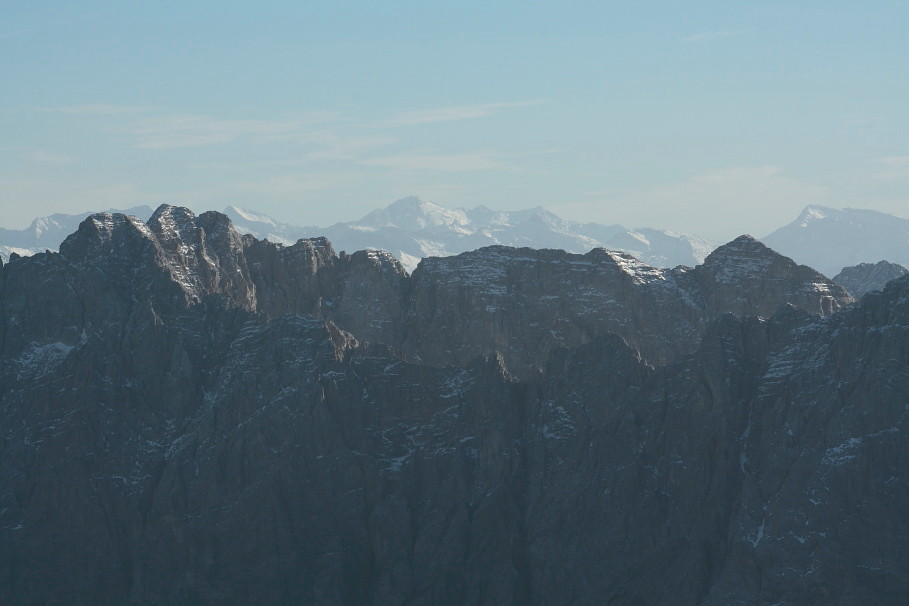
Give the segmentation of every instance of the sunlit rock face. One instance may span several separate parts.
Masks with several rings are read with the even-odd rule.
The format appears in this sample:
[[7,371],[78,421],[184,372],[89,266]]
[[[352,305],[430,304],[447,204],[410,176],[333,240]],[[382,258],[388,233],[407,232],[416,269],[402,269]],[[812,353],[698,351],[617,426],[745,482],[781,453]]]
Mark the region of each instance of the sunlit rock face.
[[410,276],[393,257],[376,251],[337,255],[327,240],[315,239],[284,246],[239,236],[223,215],[162,206],[147,223],[121,214],[93,215],[55,253],[15,259],[0,268],[0,603],[558,604],[905,603],[909,597],[909,451],[905,448],[909,383],[909,276],[855,303],[840,287],[745,237],[735,240],[695,269],[661,270],[611,251],[582,254],[496,247],[425,262]]

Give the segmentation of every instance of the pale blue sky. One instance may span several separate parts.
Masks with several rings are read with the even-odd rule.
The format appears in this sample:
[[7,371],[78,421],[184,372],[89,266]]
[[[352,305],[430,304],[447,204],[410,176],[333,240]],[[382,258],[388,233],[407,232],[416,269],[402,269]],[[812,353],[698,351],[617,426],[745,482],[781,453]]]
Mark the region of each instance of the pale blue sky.
[[807,204],[866,207],[909,216],[909,6],[907,2],[496,2],[25,2],[0,0],[0,225],[19,228],[36,215],[168,202],[203,210],[232,204],[258,209],[290,223],[323,224],[352,219],[409,194],[453,207],[483,204],[504,210],[543,205],[568,218],[673,229],[725,240],[745,231],[760,236],[789,221]]

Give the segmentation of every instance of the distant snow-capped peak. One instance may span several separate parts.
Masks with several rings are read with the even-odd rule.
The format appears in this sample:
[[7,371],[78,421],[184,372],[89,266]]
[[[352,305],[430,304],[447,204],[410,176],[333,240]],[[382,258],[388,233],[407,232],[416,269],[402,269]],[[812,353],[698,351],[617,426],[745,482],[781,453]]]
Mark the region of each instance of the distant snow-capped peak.
[[270,225],[275,227],[279,223],[267,215],[259,212],[234,206],[226,206],[224,213],[230,217],[235,216],[240,218],[245,221]]
[[409,231],[415,231],[437,226],[460,227],[469,225],[470,221],[462,209],[450,210],[430,202],[425,201],[417,197],[407,197],[398,200],[385,208],[375,210],[355,223],[376,227],[396,227]]

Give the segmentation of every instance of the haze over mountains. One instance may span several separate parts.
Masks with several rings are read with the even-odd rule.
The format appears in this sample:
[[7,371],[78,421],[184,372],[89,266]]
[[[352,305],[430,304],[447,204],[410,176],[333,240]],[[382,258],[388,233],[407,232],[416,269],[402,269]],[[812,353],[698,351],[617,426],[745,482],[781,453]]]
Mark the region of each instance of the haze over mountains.
[[717,244],[695,236],[647,228],[630,230],[621,226],[567,221],[540,207],[518,211],[495,211],[482,206],[471,209],[448,209],[414,197],[399,200],[385,208],[376,210],[356,221],[336,224],[326,228],[293,226],[278,223],[255,212],[229,207],[225,211],[240,231],[257,237],[290,244],[302,237],[326,236],[337,250],[355,251],[370,248],[387,250],[397,257],[412,272],[422,257],[447,256],[491,245],[559,249],[575,253],[584,253],[599,247],[626,252],[649,264],[662,267],[681,265],[694,266],[702,261]]
[[840,210],[814,205],[805,208],[796,220],[766,236],[762,241],[775,250],[832,277],[848,266],[885,261],[909,267],[909,219],[871,210],[847,208]]
[[[359,220],[325,227],[293,225],[279,222],[257,211],[228,206],[224,211],[240,232],[283,244],[292,244],[301,238],[326,236],[337,249],[351,252],[368,249],[387,250],[397,257],[409,271],[413,271],[421,258],[429,256],[447,256],[495,244],[539,248],[554,248],[581,254],[599,246],[626,252],[647,263],[660,267],[693,266],[702,261],[717,244],[698,237],[649,228],[630,230],[620,226],[566,221],[542,208],[514,211],[494,211],[485,207],[449,210],[429,202],[412,197],[399,200],[385,208],[375,210]],[[76,215],[56,215],[36,220],[26,230],[0,230],[0,257],[8,259],[9,253],[32,254],[48,249],[55,251],[63,240],[90,212]],[[153,211],[147,207],[135,207],[121,212],[147,219]]]
[[[471,209],[448,209],[412,196],[371,212],[357,221],[337,223],[328,227],[304,226],[282,223],[260,212],[229,206],[224,211],[239,232],[290,246],[301,238],[327,237],[336,250],[351,252],[368,249],[389,251],[412,273],[422,258],[449,256],[491,245],[563,250],[581,255],[597,247],[624,252],[654,267],[694,266],[700,264],[717,245],[700,237],[650,228],[627,229],[621,226],[567,221],[542,208],[513,211],[494,211],[482,206]],[[762,239],[765,244],[800,263],[814,268],[829,277],[841,275],[842,270],[861,265],[844,274],[853,294],[880,289],[888,280],[899,275],[897,267],[909,265],[909,220],[876,211],[807,206],[796,220]],[[24,256],[47,250],[56,251],[61,243],[89,213],[73,215],[58,214],[34,220],[26,230],[0,229],[0,259],[8,260],[11,251]],[[144,219],[151,215],[152,209],[144,205],[120,211]],[[881,265],[873,272],[864,265],[888,262],[892,267]]]
[[225,214],[161,206],[147,222],[118,213],[86,218],[55,254],[39,254],[0,265],[0,413],[4,422],[0,476],[0,603],[241,603],[565,605],[573,604],[904,603],[909,599],[907,401],[909,394],[909,276],[856,303],[840,286],[745,235],[719,247],[697,268],[660,269],[603,248],[582,254],[496,246],[423,262],[411,276],[388,252],[337,253],[324,237],[284,246],[238,233]]

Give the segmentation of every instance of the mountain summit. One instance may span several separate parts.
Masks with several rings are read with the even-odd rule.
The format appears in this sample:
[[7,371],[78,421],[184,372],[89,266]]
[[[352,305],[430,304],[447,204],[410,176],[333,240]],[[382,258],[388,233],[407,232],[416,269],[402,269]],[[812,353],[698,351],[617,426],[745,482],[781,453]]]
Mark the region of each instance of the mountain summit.
[[782,300],[816,314],[828,315],[842,309],[852,298],[844,288],[832,282],[813,268],[798,264],[791,259],[778,253],[749,235],[743,235],[715,250],[695,270],[703,284],[705,280],[712,286],[708,290],[708,308],[715,310],[723,309],[741,315],[756,315],[767,317],[775,314]]
[[[27,228],[21,230],[0,228],[0,259],[8,259],[10,254],[14,253],[25,256],[49,250],[54,251],[58,250],[61,242],[70,234],[74,232],[82,221],[93,213],[89,212],[75,214],[65,214],[59,213],[35,219]],[[138,216],[143,220],[151,215],[152,209],[147,206],[136,206],[125,210],[111,209],[105,212]]]
[[360,225],[371,226],[379,228],[386,227],[398,228],[405,231],[416,232],[429,228],[444,227],[455,229],[470,225],[471,222],[463,210],[449,210],[416,197],[407,197],[398,200],[385,208],[373,211],[358,221]]
[[828,276],[833,276],[840,272],[844,267],[885,260],[909,267],[909,220],[889,214],[871,210],[847,208],[839,210],[822,206],[807,206],[796,220],[763,238],[767,245],[801,263],[815,268]]

